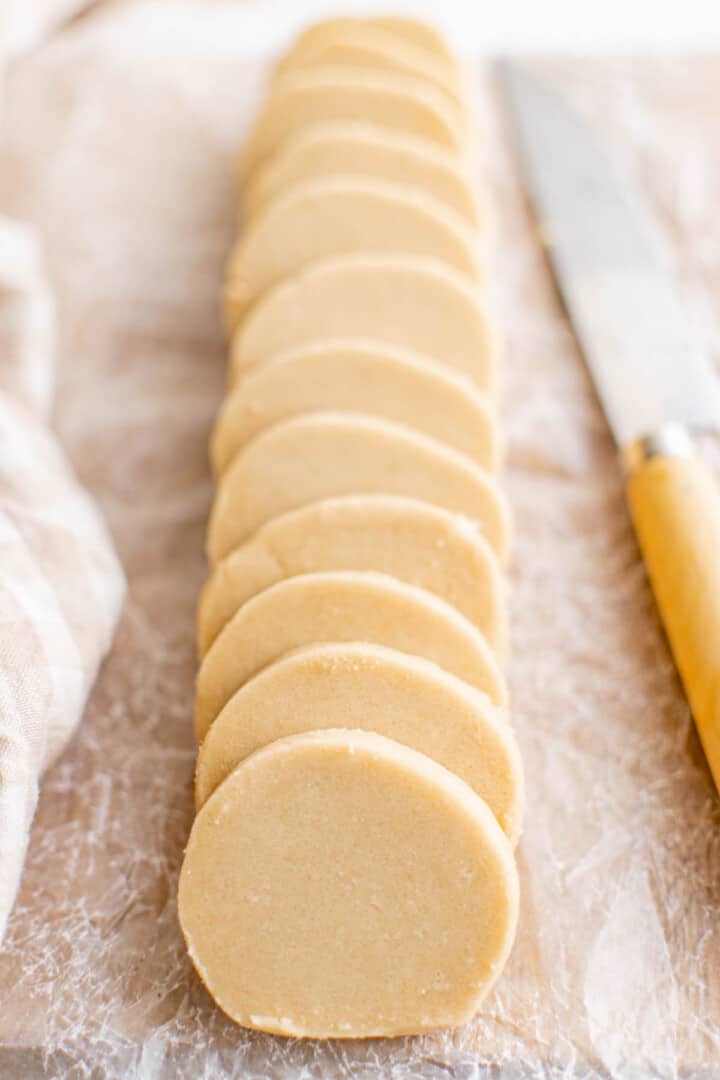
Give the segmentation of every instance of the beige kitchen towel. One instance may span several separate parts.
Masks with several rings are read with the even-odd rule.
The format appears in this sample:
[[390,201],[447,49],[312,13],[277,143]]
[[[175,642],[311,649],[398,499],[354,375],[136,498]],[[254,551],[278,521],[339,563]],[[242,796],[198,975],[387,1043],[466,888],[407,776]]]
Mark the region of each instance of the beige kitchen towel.
[[32,231],[13,221],[0,218],[0,942],[19,883],[42,772],[63,749],[78,723],[101,660],[110,645],[124,594],[124,578],[107,529],[91,500],[77,482],[61,448],[47,426],[54,376],[53,354],[54,326],[52,300]]
[[56,31],[86,10],[96,6],[99,0],[3,0],[0,4],[0,57],[6,57],[33,48],[49,34]]
[[0,390],[44,419],[49,417],[55,379],[54,360],[55,316],[52,295],[43,270],[41,256],[33,231],[11,219],[0,217],[0,376]]

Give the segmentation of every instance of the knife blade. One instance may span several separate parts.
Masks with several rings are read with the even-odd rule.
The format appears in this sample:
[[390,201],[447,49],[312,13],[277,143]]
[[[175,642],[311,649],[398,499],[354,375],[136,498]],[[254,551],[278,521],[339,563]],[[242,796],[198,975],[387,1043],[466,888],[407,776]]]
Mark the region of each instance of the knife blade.
[[687,694],[716,786],[720,791],[720,492],[713,478],[694,451],[690,432],[720,428],[720,384],[682,309],[670,273],[640,203],[614,167],[587,125],[554,92],[514,63],[504,63],[501,71],[522,169],[558,288],[625,466],[627,498],[633,522],[670,645]]
[[616,440],[621,447],[673,420],[697,430],[720,426],[720,388],[681,308],[673,284],[642,210],[587,127],[555,94],[514,64],[506,64],[503,69],[525,175],[541,223],[542,233],[563,299]]

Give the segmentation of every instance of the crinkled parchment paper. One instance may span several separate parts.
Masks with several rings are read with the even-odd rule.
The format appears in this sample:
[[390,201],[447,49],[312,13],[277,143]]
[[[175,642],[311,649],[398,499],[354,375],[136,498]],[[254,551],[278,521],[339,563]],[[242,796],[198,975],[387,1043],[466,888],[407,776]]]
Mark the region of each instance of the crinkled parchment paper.
[[[225,352],[218,314],[221,267],[232,235],[235,199],[232,157],[255,107],[264,70],[248,64],[214,4],[178,11],[171,3],[97,13],[13,65],[7,87],[8,122],[0,172],[2,209],[33,220],[44,239],[62,320],[62,363],[57,425],[82,480],[96,495],[111,524],[131,583],[124,623],[77,738],[46,779],[20,896],[0,959],[0,1075],[78,1077],[448,1077],[715,1077],[720,1069],[720,818],[707,771],[661,634],[626,516],[614,451],[537,245],[508,152],[490,72],[479,71],[475,83],[483,162],[498,210],[497,250],[490,276],[495,311],[507,342],[505,421],[508,440],[507,482],[515,511],[513,701],[529,781],[527,824],[519,852],[523,901],[518,941],[503,979],[474,1025],[451,1034],[369,1043],[301,1043],[244,1032],[219,1013],[193,974],[182,944],[175,913],[176,880],[192,816],[194,605],[205,571],[201,543],[211,495],[205,441],[223,387]],[[718,345],[720,265],[720,63],[716,57],[660,61],[545,64],[544,73],[588,115],[644,192],[675,266],[690,308],[712,348]]]

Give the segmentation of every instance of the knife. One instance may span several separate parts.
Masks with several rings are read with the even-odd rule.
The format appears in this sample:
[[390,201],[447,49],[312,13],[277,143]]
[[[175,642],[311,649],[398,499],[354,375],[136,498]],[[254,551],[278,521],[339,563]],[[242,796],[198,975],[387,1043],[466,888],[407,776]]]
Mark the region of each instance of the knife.
[[716,375],[692,334],[642,211],[583,121],[554,92],[513,63],[505,62],[500,70],[523,170],[557,284],[618,448],[625,473],[627,502],[662,620],[716,786],[720,792],[720,490],[693,448],[692,433],[720,427],[720,391]]

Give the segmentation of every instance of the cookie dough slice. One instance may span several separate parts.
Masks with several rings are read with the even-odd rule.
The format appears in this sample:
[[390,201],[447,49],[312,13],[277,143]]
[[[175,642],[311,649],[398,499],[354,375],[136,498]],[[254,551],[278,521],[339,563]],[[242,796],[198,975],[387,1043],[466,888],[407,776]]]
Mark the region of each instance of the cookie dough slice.
[[347,571],[315,573],[289,578],[263,591],[240,608],[214,641],[198,671],[196,687],[195,731],[201,743],[214,720],[236,691],[262,668],[294,649],[317,642],[367,641],[427,658],[485,693],[493,703],[505,707],[508,695],[497,661],[483,634],[449,604],[430,593],[379,573]]
[[332,66],[398,72],[424,80],[449,97],[455,108],[466,110],[467,101],[462,80],[457,69],[435,55],[425,47],[379,27],[370,25],[328,28],[321,39],[300,41],[286,53],[275,69],[275,78],[299,69]]
[[330,123],[310,126],[289,137],[267,164],[259,167],[244,188],[242,197],[245,214],[250,217],[277,195],[301,181],[343,174],[372,177],[421,189],[454,211],[473,227],[484,226],[488,216],[484,202],[481,209],[467,175],[467,166],[457,155],[428,140],[400,131],[364,123]]
[[374,339],[414,351],[469,376],[480,388],[493,393],[496,387],[496,347],[482,301],[480,288],[466,277],[438,260],[396,255],[358,254],[319,260],[264,294],[251,310],[233,339],[231,354],[231,380],[235,380],[251,366],[291,348],[326,338],[354,337]]
[[513,846],[519,837],[524,799],[523,771],[517,742],[505,715],[490,704],[485,696],[427,660],[370,643],[331,643],[308,646],[276,661],[245,684],[230,700],[209,729],[198,756],[195,791],[197,810],[241,761],[276,739],[303,732],[331,728],[354,728],[377,732],[426,754],[461,778],[486,801]]
[[397,494],[418,498],[474,520],[500,558],[505,559],[509,544],[509,517],[506,503],[495,478],[462,454],[410,428],[361,414],[328,412],[303,414],[270,427],[242,449],[222,476],[217,489],[208,527],[207,553],[213,565],[273,517],[312,502],[334,496],[352,494]]
[[242,762],[213,794],[195,819],[179,878],[179,921],[195,968],[216,1002],[236,1023],[280,1034],[302,1037],[359,1037],[401,1035],[457,1025],[470,1020],[505,964],[515,935],[518,910],[518,881],[511,846],[487,805],[468,785],[426,755],[378,734],[360,731],[320,731],[277,740]]
[[437,259],[475,280],[481,277],[475,233],[458,215],[424,192],[399,184],[364,177],[342,176],[303,181],[277,197],[244,230],[229,259],[224,298],[227,319],[232,326],[241,319],[248,306],[259,294],[312,261],[358,251],[423,256]]
[[327,67],[322,69],[292,72],[278,80],[260,113],[243,152],[240,165],[244,175],[249,176],[253,168],[279,148],[284,140],[304,126],[323,122],[362,121],[404,131],[426,138],[443,147],[465,153],[466,139],[458,122],[457,115],[444,94],[423,80],[398,73]]
[[378,495],[353,495],[319,501],[271,519],[249,540],[218,563],[203,591],[198,610],[198,649],[203,657],[223,627],[246,601],[284,578],[320,571],[352,570],[381,572],[430,591],[454,606],[483,632],[492,649],[503,658],[507,648],[506,594],[498,562],[489,545],[470,521],[436,506],[406,497]]
[[295,47],[321,43],[339,31],[348,32],[368,27],[390,34],[425,50],[432,55],[449,70],[458,71],[458,61],[442,35],[434,26],[412,17],[394,16],[346,17],[326,19],[312,25],[299,36]]
[[242,447],[271,425],[306,411],[353,410],[406,424],[467,454],[480,466],[494,472],[499,458],[499,439],[488,397],[465,377],[421,355],[380,342],[349,339],[317,341],[291,349],[250,370],[225,399],[215,425],[211,441],[211,457],[216,474],[223,471]]

